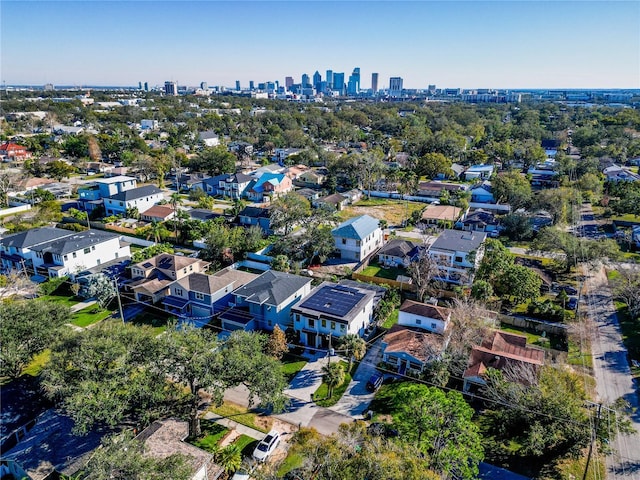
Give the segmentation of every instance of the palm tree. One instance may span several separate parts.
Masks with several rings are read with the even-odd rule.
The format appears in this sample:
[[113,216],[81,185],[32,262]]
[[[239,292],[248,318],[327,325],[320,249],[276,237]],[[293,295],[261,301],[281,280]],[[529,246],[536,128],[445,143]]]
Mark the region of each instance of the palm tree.
[[360,337],[356,334],[351,333],[346,335],[342,340],[340,346],[345,353],[348,357],[349,363],[348,371],[351,372],[352,364],[354,357],[358,362],[362,359],[366,353],[366,342]]
[[178,226],[181,221],[180,217],[178,213],[178,206],[182,204],[182,198],[178,192],[175,192],[170,195],[170,204],[174,210],[177,221],[174,222],[174,228],[175,240],[178,244]]
[[223,448],[217,447],[214,455],[214,459],[217,464],[224,469],[224,470],[228,475],[237,470],[242,466],[242,452],[238,444],[234,443]]
[[327,398],[331,398],[333,394],[333,389],[337,386],[341,385],[345,379],[345,373],[343,365],[340,363],[334,363],[336,362],[325,365],[322,369],[323,375],[323,381],[327,384],[328,388],[328,394]]
[[161,243],[164,236],[168,233],[166,229],[162,223],[154,220],[147,228],[147,240],[153,238],[156,243]]

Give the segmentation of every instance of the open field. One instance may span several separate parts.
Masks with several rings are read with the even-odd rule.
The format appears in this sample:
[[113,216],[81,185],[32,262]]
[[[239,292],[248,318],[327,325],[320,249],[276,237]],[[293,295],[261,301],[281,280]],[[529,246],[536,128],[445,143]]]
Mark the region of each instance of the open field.
[[366,214],[378,219],[387,221],[389,225],[400,225],[403,221],[410,217],[414,211],[419,211],[425,207],[426,203],[384,199],[362,200],[354,204],[343,209],[338,215],[344,220],[353,217]]

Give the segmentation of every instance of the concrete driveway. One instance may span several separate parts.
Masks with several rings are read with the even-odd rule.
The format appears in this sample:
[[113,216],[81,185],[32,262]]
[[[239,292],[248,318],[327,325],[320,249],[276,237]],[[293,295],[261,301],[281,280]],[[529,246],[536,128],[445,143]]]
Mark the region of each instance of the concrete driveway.
[[364,413],[373,399],[375,394],[367,391],[366,386],[369,379],[376,371],[375,365],[377,365],[381,359],[381,340],[378,341],[372,345],[358,367],[345,393],[339,401],[333,406],[328,408],[338,413],[358,419],[362,418]]

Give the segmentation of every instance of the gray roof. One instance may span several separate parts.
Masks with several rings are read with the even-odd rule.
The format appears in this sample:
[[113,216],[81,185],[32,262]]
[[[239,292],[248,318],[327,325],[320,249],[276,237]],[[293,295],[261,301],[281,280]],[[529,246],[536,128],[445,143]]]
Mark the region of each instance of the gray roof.
[[390,241],[381,248],[377,253],[379,255],[385,255],[399,257],[403,257],[409,255],[413,250],[418,248],[420,244],[405,240],[399,239],[395,239]]
[[257,278],[256,274],[233,269],[224,269],[212,275],[201,273],[192,273],[176,282],[189,291],[197,292],[207,294],[212,294],[230,285],[233,288],[237,288]]
[[247,183],[255,179],[251,176],[247,175],[243,173],[237,173],[229,175],[229,177],[225,179],[225,182],[230,183],[236,183],[240,184],[243,183]]
[[320,317],[333,319],[337,321],[348,322],[352,321],[361,311],[367,303],[372,302],[375,295],[374,291],[353,286],[341,285],[329,282],[324,282],[315,288],[294,307],[293,311],[299,312],[307,316]]
[[368,215],[363,215],[358,217],[352,218],[344,222],[334,229],[332,231],[332,235],[336,237],[356,239],[362,240],[379,228],[379,220]]
[[485,241],[487,234],[483,232],[472,232],[453,230],[444,230],[431,246],[429,250],[438,250],[464,252],[468,253],[477,250],[482,244]]
[[312,281],[310,278],[300,276],[271,270],[268,270],[249,283],[235,290],[234,294],[245,298],[247,301],[260,304],[267,304],[275,306],[279,305],[296,292]]
[[3,245],[7,247],[24,248],[29,248],[33,246],[74,234],[71,231],[63,229],[48,227],[40,227],[13,234],[0,239],[0,245]]
[[108,198],[112,200],[123,201],[129,201],[133,200],[147,196],[157,194],[163,192],[159,188],[153,185],[148,185],[124,191],[109,197]]
[[96,230],[87,230],[80,232],[69,232],[69,236],[63,237],[53,241],[40,244],[31,248],[35,251],[48,252],[55,254],[62,255],[77,251],[89,247],[94,246],[119,237],[118,234]]

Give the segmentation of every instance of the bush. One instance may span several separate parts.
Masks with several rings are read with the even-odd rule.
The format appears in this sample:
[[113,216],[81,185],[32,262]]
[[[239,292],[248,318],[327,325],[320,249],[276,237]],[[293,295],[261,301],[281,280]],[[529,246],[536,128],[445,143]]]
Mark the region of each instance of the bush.
[[41,295],[50,295],[63,285],[69,278],[66,276],[60,278],[50,279],[50,280],[39,285],[38,290]]

